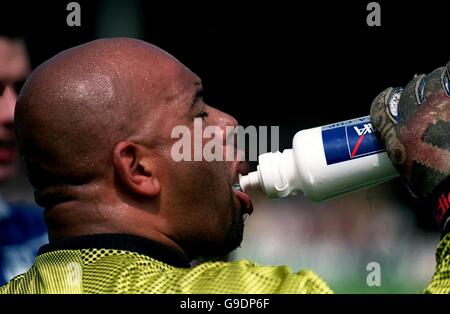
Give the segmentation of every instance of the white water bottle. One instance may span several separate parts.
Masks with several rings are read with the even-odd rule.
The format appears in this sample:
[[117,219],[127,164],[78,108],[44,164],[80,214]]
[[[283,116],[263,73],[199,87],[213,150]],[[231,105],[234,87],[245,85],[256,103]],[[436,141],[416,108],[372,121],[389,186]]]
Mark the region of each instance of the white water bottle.
[[240,185],[244,192],[256,189],[262,189],[269,198],[285,197],[302,191],[309,200],[319,201],[384,182],[397,177],[398,173],[392,164],[383,145],[378,139],[370,122],[370,116],[363,117],[300,131],[294,136],[292,149],[287,149],[282,152],[266,153],[259,156],[258,160],[259,164],[256,171],[240,177]]

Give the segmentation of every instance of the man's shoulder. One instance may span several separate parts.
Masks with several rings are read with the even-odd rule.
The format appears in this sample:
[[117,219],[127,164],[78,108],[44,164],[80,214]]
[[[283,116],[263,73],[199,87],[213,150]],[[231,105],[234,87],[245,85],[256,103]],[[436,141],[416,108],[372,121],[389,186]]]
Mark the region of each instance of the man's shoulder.
[[233,293],[241,294],[246,293],[331,293],[332,291],[324,281],[312,271],[305,269],[294,273],[288,266],[263,266],[248,260],[242,260],[230,262],[205,262],[192,268],[182,268],[174,267],[148,257],[135,255],[140,262],[131,262],[132,258],[123,264],[119,272],[123,274],[115,279],[120,277],[121,285],[128,287],[128,293]]
[[[9,293],[20,290],[18,287],[24,286],[29,287],[34,286],[38,291],[40,283],[48,288],[58,281],[58,287],[67,285],[70,278],[71,287],[76,279],[82,293],[206,293],[235,293],[239,294],[266,293],[331,293],[331,290],[325,282],[312,271],[306,270],[294,272],[287,266],[263,266],[248,260],[242,260],[230,262],[206,262],[191,268],[174,267],[145,255],[126,251],[99,249],[89,249],[85,250],[63,250],[43,254],[38,257],[33,267],[26,276],[15,278],[8,286],[1,288],[0,292]],[[49,289],[48,293],[61,293],[55,284],[55,289]]]
[[316,274],[310,270],[304,269],[294,273],[288,266],[265,266],[245,259],[231,262],[206,262],[195,267],[186,272],[181,281],[185,279],[193,281],[190,285],[191,289],[196,293],[302,293],[331,293],[332,291],[324,281]]
[[0,287],[0,295],[3,294],[22,294],[39,293],[39,291],[34,289],[37,285],[30,284],[31,282],[25,278],[28,276],[30,276],[33,271],[34,270],[30,269],[26,272],[18,275],[13,278],[8,282]]
[[[306,269],[294,273],[288,266],[264,266],[248,260],[241,260],[230,262],[204,262],[192,268],[186,268],[174,267],[147,256],[134,253],[115,253],[93,262],[89,268],[94,271],[90,273],[90,280],[95,278],[99,279],[100,274],[96,271],[105,264],[114,265],[105,274],[109,279],[104,278],[102,282],[107,282],[117,290],[109,292],[128,293],[235,293],[239,294],[246,293],[333,293],[328,285],[315,273]],[[88,285],[94,289],[99,287]]]

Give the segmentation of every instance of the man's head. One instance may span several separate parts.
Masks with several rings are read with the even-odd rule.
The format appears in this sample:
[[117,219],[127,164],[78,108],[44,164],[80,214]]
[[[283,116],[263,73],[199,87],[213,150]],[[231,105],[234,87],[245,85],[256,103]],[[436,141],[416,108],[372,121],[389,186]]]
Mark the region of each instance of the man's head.
[[14,40],[4,37],[0,37],[0,182],[4,182],[16,174],[16,152],[15,139],[13,127],[14,112],[14,108],[16,104],[17,93],[16,89],[25,78],[29,71],[29,67],[28,58],[24,46],[20,41]]
[[15,116],[16,127],[20,151],[26,165],[29,178],[35,189],[35,201],[46,209],[46,218],[51,239],[84,234],[120,232],[146,236],[180,249],[191,259],[203,255],[222,255],[235,248],[242,240],[243,222],[242,215],[246,212],[245,197],[233,192],[231,185],[237,181],[238,162],[174,161],[171,156],[171,148],[177,139],[171,138],[172,128],[181,125],[194,129],[194,117],[203,118],[203,126],[216,125],[223,129],[237,123],[232,117],[205,104],[201,97],[201,83],[198,77],[169,54],[150,44],[135,39],[105,39],[91,42],[62,52],[40,66],[31,74],[19,96]]

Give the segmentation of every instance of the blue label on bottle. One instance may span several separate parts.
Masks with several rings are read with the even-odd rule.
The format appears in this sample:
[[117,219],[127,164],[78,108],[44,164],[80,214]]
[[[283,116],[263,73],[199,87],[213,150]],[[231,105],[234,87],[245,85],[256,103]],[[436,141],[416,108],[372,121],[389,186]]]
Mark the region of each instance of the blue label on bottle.
[[354,119],[332,124],[322,127],[322,138],[327,164],[329,165],[362,157],[378,153],[385,151],[385,148],[378,138],[370,122],[370,116]]

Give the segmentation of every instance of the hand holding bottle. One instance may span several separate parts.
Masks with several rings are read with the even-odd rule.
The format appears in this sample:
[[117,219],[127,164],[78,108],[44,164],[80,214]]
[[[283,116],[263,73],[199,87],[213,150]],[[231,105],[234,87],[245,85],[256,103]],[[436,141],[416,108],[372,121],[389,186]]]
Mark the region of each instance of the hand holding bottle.
[[381,140],[385,144],[388,154],[394,165],[412,192],[416,197],[429,200],[436,210],[437,217],[443,228],[449,215],[450,193],[449,177],[450,173],[450,122],[449,63],[446,67],[442,67],[435,70],[428,75],[417,75],[403,88],[388,88],[378,95],[372,103],[371,112],[371,119],[373,127],[379,132]]

